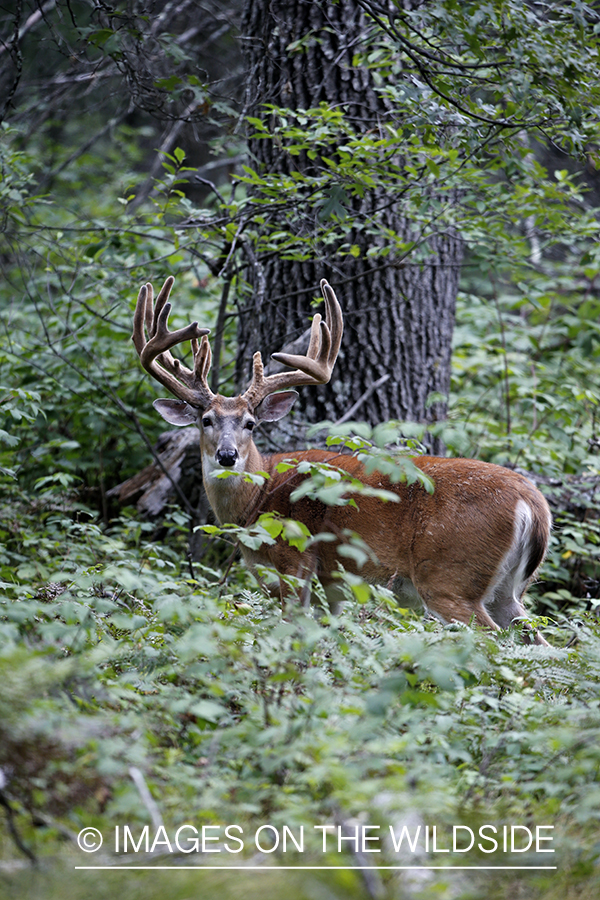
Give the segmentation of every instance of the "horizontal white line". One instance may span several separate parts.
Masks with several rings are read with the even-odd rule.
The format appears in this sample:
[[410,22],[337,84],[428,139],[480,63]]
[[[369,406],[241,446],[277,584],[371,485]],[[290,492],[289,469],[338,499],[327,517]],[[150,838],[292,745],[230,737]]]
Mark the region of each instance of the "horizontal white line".
[[76,870],[175,870],[219,870],[242,871],[270,871],[275,872],[285,870],[294,870],[298,871],[307,870],[458,870],[556,870],[558,866],[427,866],[242,866],[207,866],[203,865],[185,866],[131,866],[118,864],[109,866],[75,866]]

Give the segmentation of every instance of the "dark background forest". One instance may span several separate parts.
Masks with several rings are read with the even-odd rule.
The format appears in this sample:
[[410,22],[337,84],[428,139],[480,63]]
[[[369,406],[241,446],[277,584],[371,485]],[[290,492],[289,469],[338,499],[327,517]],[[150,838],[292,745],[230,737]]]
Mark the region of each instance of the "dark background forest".
[[[210,896],[287,892],[291,897],[592,898],[598,894],[600,600],[599,548],[600,254],[599,243],[600,17],[595,6],[574,2],[351,0],[347,2],[18,0],[0,5],[0,269],[0,895],[14,897]],[[395,450],[472,457],[525,470],[547,496],[555,518],[549,557],[529,593],[531,613],[552,647],[525,646],[517,630],[495,639],[478,629],[442,624],[398,607],[391,592],[356,581],[340,616],[281,610],[231,555],[231,535],[217,533],[201,488],[197,439],[191,429],[167,435],[151,404],[159,389],[141,369],[129,337],[137,290],[146,280],[158,285],[175,275],[173,325],[196,321],[212,330],[211,388],[232,397],[248,382],[252,352],[305,346],[321,277],[330,280],[344,308],[346,332],[331,385],[303,390],[293,415],[257,438],[266,449],[324,445],[329,433]],[[76,835],[90,825],[108,836],[116,827],[224,826],[236,822],[248,836],[267,823],[275,828],[439,825],[552,826],[554,853],[400,855],[388,841],[375,861],[358,850],[259,853],[253,845],[227,863],[275,866],[266,874],[210,871],[215,856],[145,848],[129,864],[205,866],[192,872],[83,872],[73,866],[123,864],[107,840],[99,854],[81,852]],[[448,869],[452,865],[557,866],[525,872]],[[347,870],[284,871],[285,865],[347,865]],[[445,866],[406,872],[384,866]]]

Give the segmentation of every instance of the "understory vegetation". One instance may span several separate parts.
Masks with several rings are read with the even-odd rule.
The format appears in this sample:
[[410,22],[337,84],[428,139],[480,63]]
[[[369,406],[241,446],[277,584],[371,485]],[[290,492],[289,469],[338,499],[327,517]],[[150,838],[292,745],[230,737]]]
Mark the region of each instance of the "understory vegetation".
[[[128,222],[113,217],[99,248],[78,230],[57,238],[42,216],[58,216],[43,200],[29,199],[40,227],[34,239],[41,264],[29,272],[23,302],[12,305],[2,350],[2,574],[0,760],[6,782],[2,856],[7,859],[62,857],[66,866],[93,864],[71,841],[83,826],[95,826],[109,838],[116,825],[128,824],[137,840],[155,808],[170,835],[181,825],[239,825],[249,840],[236,862],[327,865],[363,865],[366,857],[332,841],[324,855],[314,825],[378,825],[382,836],[378,865],[424,864],[422,855],[395,851],[387,829],[432,825],[449,835],[453,825],[552,826],[554,854],[508,854],[493,864],[556,865],[557,871],[518,873],[523,897],[592,897],[597,889],[600,627],[596,613],[598,590],[597,446],[595,412],[599,398],[597,301],[580,293],[581,268],[558,265],[529,300],[504,285],[497,298],[485,299],[471,282],[459,300],[449,421],[439,428],[451,452],[520,466],[548,478],[545,493],[569,491],[570,507],[556,517],[550,556],[530,594],[551,649],[527,647],[517,632],[495,639],[475,629],[443,625],[398,608],[389,592],[350,585],[351,601],[337,619],[287,609],[265,598],[239,562],[224,572],[225,554],[213,538],[200,562],[187,559],[191,518],[178,506],[161,522],[142,521],[133,509],[115,510],[105,497],[109,486],[146,465],[160,426],[150,411],[151,387],[137,366],[128,336],[133,289],[156,254],[178,266],[177,229],[159,222],[134,235]],[[401,896],[407,885],[398,872],[382,870],[365,885],[361,871],[321,872],[317,881],[327,896]],[[408,882],[412,897],[475,896],[487,873],[447,871]],[[263,824],[311,833],[303,853],[259,854],[250,837]],[[218,284],[184,273],[190,313],[212,315]],[[7,896],[36,895],[36,877],[18,869],[0,874]],[[202,881],[208,896],[235,888],[232,873],[205,873]],[[317,874],[288,873],[298,896],[314,896]],[[517,873],[497,873],[487,896],[507,896]],[[195,881],[165,873],[159,890],[187,892]],[[174,860],[164,843],[143,859],[166,864]],[[128,873],[127,890],[149,890],[140,873]],[[401,430],[415,448],[423,431],[408,423]],[[353,426],[363,441],[386,440],[365,426]],[[485,854],[476,850],[463,856],[468,865],[485,865]],[[81,897],[91,874],[80,873],[82,880],[66,889]],[[155,801],[151,806],[131,771],[137,771]],[[444,865],[446,853],[427,855],[426,865]],[[43,251],[40,236],[52,235],[52,246]],[[64,876],[52,871],[58,896]],[[124,280],[114,273],[125,266],[131,274]]]
[[[222,325],[219,374],[222,393],[233,394],[237,303],[250,290],[234,251],[242,220],[248,243],[267,253],[310,253],[292,235],[258,233],[270,196],[291,209],[310,198],[334,236],[348,214],[336,185],[389,177],[379,158],[390,149],[371,133],[353,148],[343,113],[319,108],[297,112],[272,110],[244,125],[290,149],[349,144],[309,187],[301,177],[268,180],[248,166],[230,183],[198,196],[197,171],[177,144],[161,154],[162,170],[139,206],[135,194],[147,180],[141,128],[117,122],[70,162],[77,120],[28,136],[26,120],[1,125],[0,309],[0,895],[10,897],[169,897],[261,895],[315,898],[594,898],[600,889],[600,521],[599,517],[600,255],[594,185],[570,161],[554,166],[514,132],[510,145],[459,156],[436,144],[431,129],[387,136],[409,159],[399,193],[413,217],[459,228],[466,248],[457,308],[448,419],[426,428],[418,423],[344,424],[344,440],[366,452],[420,452],[429,432],[442,439],[449,455],[475,457],[529,472],[551,503],[555,519],[549,555],[528,595],[532,618],[552,646],[529,646],[519,627],[495,637],[480,629],[443,623],[399,607],[390,591],[347,579],[348,602],[340,614],[282,606],[266,596],[232,552],[233,537],[209,526],[200,555],[188,552],[199,521],[182,497],[156,521],[114,504],[107,492],[149,464],[162,424],[151,406],[157,392],[140,367],[129,336],[138,285],[174,273],[179,297],[172,324]],[[162,872],[73,872],[74,866],[123,864],[125,854],[115,852],[115,828],[128,826],[140,849],[127,860],[133,865],[272,865],[276,872]],[[176,830],[187,825],[207,835],[204,853],[174,841]],[[101,831],[105,845],[95,854],[79,849],[76,835],[89,826]],[[232,132],[215,140],[214,153],[233,157],[243,151],[243,139]],[[569,152],[583,151],[589,136],[572,115]],[[494,826],[499,845],[494,852],[476,835],[483,826]],[[383,51],[364,62],[386,72],[391,64]],[[337,243],[336,264],[363,251]],[[228,850],[211,840],[232,825]],[[538,827],[549,841],[525,846]],[[514,850],[499,838],[517,827]],[[422,199],[438,185],[445,199]],[[350,837],[368,834],[373,843],[354,844]],[[404,827],[413,840],[394,845]],[[102,128],[91,111],[85,128]],[[459,848],[447,853],[459,825]],[[488,872],[483,866],[530,868]]]

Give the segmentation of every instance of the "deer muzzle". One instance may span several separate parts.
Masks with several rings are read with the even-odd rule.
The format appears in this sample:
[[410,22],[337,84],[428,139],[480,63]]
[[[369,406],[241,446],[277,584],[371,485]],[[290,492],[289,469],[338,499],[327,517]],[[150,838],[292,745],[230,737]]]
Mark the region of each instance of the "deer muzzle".
[[234,466],[238,459],[239,455],[235,446],[223,446],[218,448],[215,457],[218,464],[226,468],[230,468]]

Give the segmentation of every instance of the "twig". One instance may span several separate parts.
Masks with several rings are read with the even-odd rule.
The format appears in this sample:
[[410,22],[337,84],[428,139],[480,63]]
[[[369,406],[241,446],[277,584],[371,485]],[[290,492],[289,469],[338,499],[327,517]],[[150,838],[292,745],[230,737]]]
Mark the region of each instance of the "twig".
[[230,571],[234,562],[239,551],[239,542],[236,542],[234,548],[234,549],[228,558],[225,564],[225,568],[224,573],[221,578],[217,583],[220,586],[224,586],[228,577]]
[[134,766],[129,767],[129,773],[151,818],[152,824],[155,831],[164,827],[163,820],[157,805],[149,790],[141,770]]
[[[192,581],[196,581],[196,578],[194,569],[192,553],[189,548],[186,554],[190,574]],[[192,531],[193,534],[193,528]]]
[[[355,861],[361,869],[360,874],[363,880],[368,896],[374,900],[379,900],[387,894],[378,872],[369,867],[369,861],[362,851],[349,839],[349,849]],[[336,815],[336,822],[340,835],[342,830],[346,831],[354,827],[352,822]],[[350,835],[345,836],[350,838]]]
[[[210,188],[217,197],[224,206],[226,202],[223,196],[216,186],[213,181],[197,174],[194,180],[196,182],[204,185]],[[203,168],[209,168],[207,166]]]
[[135,199],[131,201],[128,207],[130,212],[135,210],[155,191],[154,182],[160,172],[161,167],[164,155],[170,151],[178,137],[188,118],[197,106],[197,102],[195,98],[185,109],[180,116],[175,121],[172,127],[168,130],[159,147],[154,161],[147,179],[137,193]]
[[335,422],[335,426],[341,424],[351,419],[354,414],[369,398],[377,389],[389,380],[390,374],[386,373],[370,385],[367,389],[361,396],[345,414]]
[[[56,0],[48,0],[42,7],[31,14],[22,27],[18,29],[17,40],[19,43],[26,33],[32,28],[38,24],[44,14],[52,9],[56,4]],[[0,42],[0,56],[8,49],[8,45],[4,42]]]
[[23,841],[19,834],[14,821],[14,811],[3,791],[0,789],[0,805],[6,810],[8,830],[14,842],[18,848],[34,865],[38,863],[35,855]]
[[232,280],[230,275],[224,283],[223,286],[215,331],[213,346],[213,363],[210,388],[214,393],[218,393],[221,363],[221,351],[223,340],[223,335],[226,309]]
[[22,0],[18,0],[15,17],[13,37],[9,44],[1,40],[2,50],[7,50],[15,65],[16,73],[11,86],[6,94],[6,99],[0,117],[0,122],[4,121],[6,115],[16,92],[22,75],[23,65],[23,59],[19,44],[21,36],[21,32],[18,27],[22,12]]
[[35,810],[34,815],[36,822],[44,825],[55,830],[63,837],[73,843],[77,843],[77,833],[68,828],[61,823],[56,821],[54,818],[45,814]]
[[72,152],[68,158],[45,176],[41,184],[43,186],[50,182],[73,162],[85,153],[108,132],[118,126],[132,111],[134,107],[131,102],[127,109],[119,115],[112,118],[97,132],[82,145],[78,147]]
[[508,365],[506,336],[505,332],[504,321],[499,303],[495,278],[492,278],[493,292],[493,297],[499,321],[504,361],[504,388],[506,411],[506,427],[507,435],[511,435],[511,417],[510,394],[510,382]]

